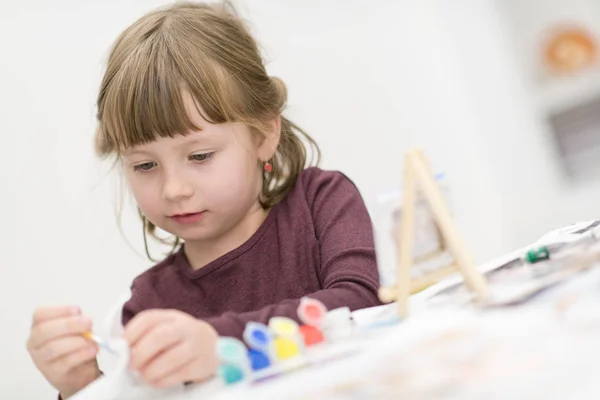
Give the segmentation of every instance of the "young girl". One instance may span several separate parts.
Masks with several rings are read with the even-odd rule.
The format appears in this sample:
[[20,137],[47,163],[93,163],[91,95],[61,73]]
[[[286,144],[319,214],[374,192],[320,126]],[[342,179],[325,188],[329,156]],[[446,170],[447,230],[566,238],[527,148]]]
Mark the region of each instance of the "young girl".
[[[156,226],[176,237],[171,255],[133,281],[131,299],[123,306],[124,335],[131,347],[131,366],[147,383],[161,387],[204,380],[213,374],[217,365],[214,348],[218,335],[240,337],[247,321],[267,322],[273,315],[295,318],[300,297],[307,295],[321,301],[330,309],[346,306],[353,310],[378,305],[378,281],[371,222],[362,198],[353,183],[339,172],[329,172],[313,167],[305,169],[307,152],[300,135],[318,151],[312,139],[281,114],[286,102],[286,88],[278,78],[268,77],[255,42],[239,19],[220,5],[178,4],[147,14],[122,33],[111,52],[98,99],[97,151],[103,156],[117,156],[138,205],[147,235],[155,235]],[[40,308],[34,316],[28,348],[38,368],[65,399],[101,375],[95,360],[97,348],[80,336],[91,328],[91,323],[76,307]]]

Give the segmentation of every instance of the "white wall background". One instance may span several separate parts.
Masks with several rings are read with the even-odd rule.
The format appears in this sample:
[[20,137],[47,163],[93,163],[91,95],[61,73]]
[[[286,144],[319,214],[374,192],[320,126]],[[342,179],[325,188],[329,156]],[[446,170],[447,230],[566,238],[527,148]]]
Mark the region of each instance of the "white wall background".
[[[494,1],[471,0],[383,1],[252,0],[243,3],[242,10],[247,13],[268,57],[270,72],[286,80],[290,94],[289,114],[318,140],[324,153],[323,167],[343,170],[356,182],[369,203],[382,190],[401,182],[402,153],[414,146],[423,147],[437,170],[446,171],[457,221],[477,260],[483,260],[529,242],[556,225],[594,217],[596,203],[583,196],[565,199],[544,127],[534,111]],[[3,397],[14,399],[52,398],[53,392],[28,360],[24,344],[29,328],[31,311],[40,304],[77,303],[98,322],[138,273],[150,264],[142,257],[140,229],[130,207],[125,210],[122,225],[130,247],[117,227],[115,181],[95,159],[92,150],[96,93],[109,46],[119,32],[141,14],[166,1],[154,0],[71,1],[67,0],[37,1],[0,0],[0,169],[2,226],[0,232],[0,312],[2,331],[0,343],[0,391]]]
[[[585,26],[594,36],[600,46],[600,2],[593,0],[497,0],[494,12],[505,19],[504,49],[509,47],[517,57],[510,62],[518,73],[518,79],[505,79],[505,82],[519,81],[521,95],[515,95],[512,100],[520,109],[521,123],[526,122],[528,127],[526,133],[515,124],[503,133],[505,143],[511,140],[515,143],[516,177],[510,184],[516,189],[517,196],[529,198],[533,202],[531,207],[520,208],[521,227],[527,230],[526,226],[549,226],[554,223],[560,225],[576,220],[594,218],[599,214],[598,209],[600,202],[600,181],[591,179],[570,180],[558,158],[558,149],[548,122],[548,114],[563,111],[600,97],[600,63],[578,75],[565,76],[560,79],[550,79],[541,66],[540,46],[548,36],[549,27],[571,24]],[[535,214],[529,213],[536,207]],[[492,135],[497,139],[501,135]],[[514,187],[515,183],[523,186]]]

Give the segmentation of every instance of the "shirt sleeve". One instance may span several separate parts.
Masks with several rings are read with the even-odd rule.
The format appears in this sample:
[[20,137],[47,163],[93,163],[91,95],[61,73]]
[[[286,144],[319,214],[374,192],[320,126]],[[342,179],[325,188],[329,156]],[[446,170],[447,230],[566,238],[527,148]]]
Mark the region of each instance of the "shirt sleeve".
[[[305,185],[307,200],[311,208],[315,234],[320,245],[321,264],[319,274],[323,289],[306,295],[322,302],[330,310],[341,307],[348,307],[353,310],[380,305],[377,293],[379,285],[375,254],[372,223],[363,200],[356,186],[345,176],[338,172],[328,172],[317,170],[312,178],[298,183]],[[246,323],[251,321],[267,323],[270,318],[276,316],[284,316],[298,321],[297,308],[301,299],[289,299],[252,312],[238,313],[228,312],[220,316],[204,319],[215,328],[220,335],[241,338]]]

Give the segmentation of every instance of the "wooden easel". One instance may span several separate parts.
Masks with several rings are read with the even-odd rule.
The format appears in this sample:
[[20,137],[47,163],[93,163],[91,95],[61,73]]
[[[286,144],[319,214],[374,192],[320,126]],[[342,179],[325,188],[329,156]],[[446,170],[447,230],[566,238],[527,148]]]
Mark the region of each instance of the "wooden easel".
[[[462,275],[468,288],[474,292],[479,299],[484,299],[488,293],[486,281],[481,273],[477,270],[451,217],[439,188],[431,172],[429,164],[422,151],[417,149],[409,152],[405,155],[401,229],[399,242],[397,246],[398,274],[396,287],[380,287],[379,296],[383,302],[397,301],[399,317],[404,318],[408,315],[408,300],[411,293],[411,286],[415,289],[415,283],[422,286],[428,282],[435,282],[444,277],[457,271]],[[449,266],[435,271],[419,279],[422,282],[414,282],[411,278],[410,270],[414,261],[413,255],[415,228],[415,207],[417,188],[421,191],[429,206],[433,219],[439,230],[442,242],[455,262]]]

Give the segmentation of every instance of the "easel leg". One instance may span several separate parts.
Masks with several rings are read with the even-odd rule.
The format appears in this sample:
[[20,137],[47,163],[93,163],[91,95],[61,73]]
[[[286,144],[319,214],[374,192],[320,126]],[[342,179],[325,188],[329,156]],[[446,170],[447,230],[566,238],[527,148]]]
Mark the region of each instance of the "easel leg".
[[467,285],[474,290],[479,298],[484,298],[487,294],[487,286],[483,277],[476,269],[467,252],[464,244],[452,220],[440,191],[429,171],[424,157],[421,152],[417,152],[414,158],[413,168],[415,178],[419,181],[420,187],[427,199],[434,217],[447,242],[450,251],[460,271],[464,277]]
[[415,204],[416,198],[415,178],[413,168],[413,163],[414,155],[410,153],[405,156],[404,166],[403,197],[400,242],[397,246],[398,253],[397,258],[399,262],[397,284],[397,299],[398,311],[401,318],[405,318],[408,314],[408,301],[410,294],[411,279],[410,270],[412,262],[415,228]]

